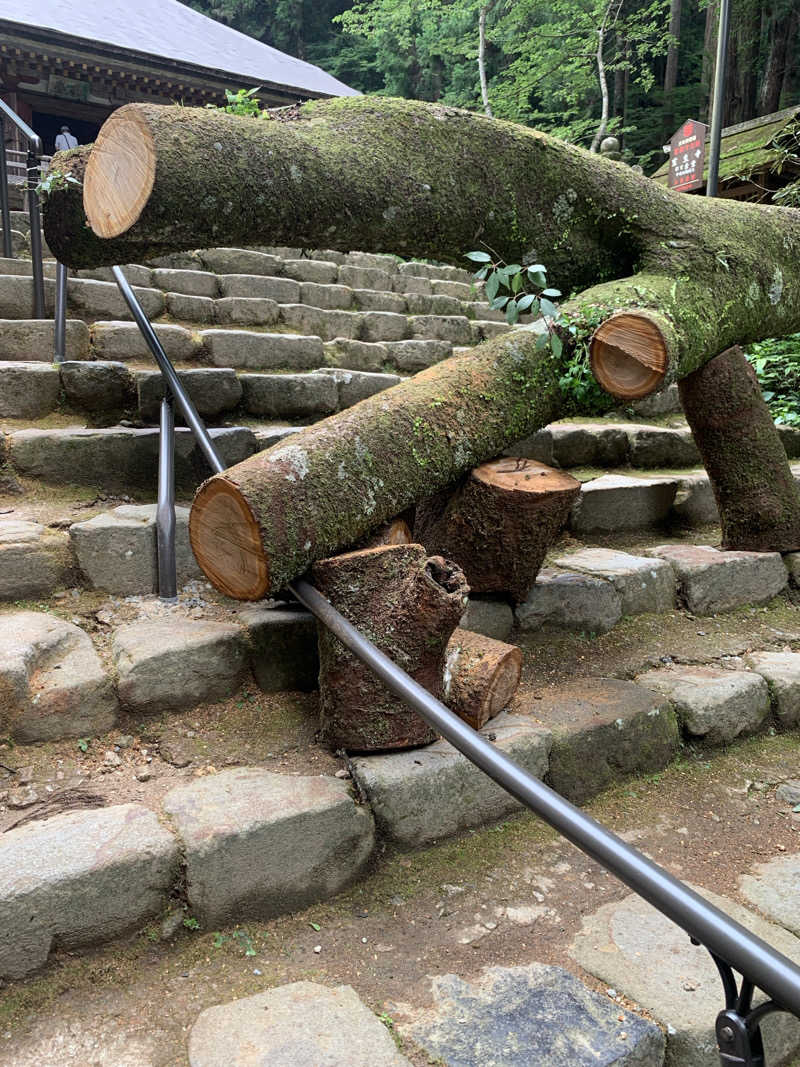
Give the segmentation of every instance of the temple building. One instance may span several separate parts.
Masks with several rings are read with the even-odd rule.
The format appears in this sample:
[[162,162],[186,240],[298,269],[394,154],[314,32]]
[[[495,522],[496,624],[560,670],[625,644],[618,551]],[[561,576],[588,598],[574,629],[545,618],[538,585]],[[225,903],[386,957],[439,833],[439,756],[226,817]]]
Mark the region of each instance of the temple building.
[[[81,144],[93,141],[102,123],[115,108],[132,101],[179,102],[194,106],[225,103],[225,91],[260,86],[262,106],[278,106],[313,97],[356,95],[356,91],[314,65],[288,55],[209,18],[174,0],[0,0],[0,95],[43,139],[45,152],[52,154],[59,129],[66,124]],[[6,127],[6,144],[9,149],[19,148],[15,134]]]

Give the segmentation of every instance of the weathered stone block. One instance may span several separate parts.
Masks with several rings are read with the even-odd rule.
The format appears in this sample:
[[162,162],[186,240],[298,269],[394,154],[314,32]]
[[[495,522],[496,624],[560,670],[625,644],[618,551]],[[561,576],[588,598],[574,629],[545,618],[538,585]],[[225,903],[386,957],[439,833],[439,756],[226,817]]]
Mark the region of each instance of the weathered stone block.
[[165,618],[129,624],[119,629],[114,635],[112,651],[118,676],[118,693],[121,704],[136,712],[151,713],[197,706],[202,703],[221,700],[235,692],[243,679],[245,668],[245,652],[242,630],[232,624],[200,620]]
[[470,301],[475,299],[478,283],[436,279],[431,282],[432,291],[436,294],[444,294],[462,301]]
[[534,963],[527,966],[488,968],[474,985],[453,974],[433,978],[434,1007],[418,1014],[413,1022],[400,1024],[400,1032],[423,1048],[432,1061],[460,1066],[479,1062],[497,1067],[530,1067],[534,1049],[536,1067],[662,1067],[665,1039],[657,1025],[625,1010],[609,998],[588,990],[576,977],[561,968]]
[[623,427],[606,424],[588,424],[555,423],[548,428],[552,438],[553,455],[555,463],[563,468],[582,467],[595,467],[600,468],[617,467],[626,464],[628,459],[628,437]]
[[694,668],[681,666],[673,670],[657,670],[644,673],[636,679],[638,684],[662,694],[671,702],[680,720],[690,735],[702,738],[711,744],[725,744],[740,734],[753,732],[763,724],[769,714],[770,706],[769,692],[763,679],[754,673],[699,666]]
[[525,438],[515,443],[503,453],[510,456],[533,459],[550,466],[554,464],[553,441],[549,428],[544,428]]
[[470,325],[473,344],[478,344],[484,341],[488,340],[506,333],[514,327],[504,321],[488,319],[489,320],[472,320]]
[[698,615],[708,615],[750,603],[756,604],[765,603],[783,590],[789,577],[779,553],[721,551],[709,546],[675,545],[662,545],[647,550],[647,554],[662,558],[671,564],[677,576],[680,594],[690,611]]
[[432,285],[430,279],[420,276],[412,275],[405,273],[399,273],[392,278],[394,292],[400,293],[419,293],[428,294],[432,293]]
[[194,270],[187,270],[158,268],[152,271],[152,284],[156,287],[170,293],[213,298],[218,295],[218,280],[216,274]]
[[753,874],[745,874],[739,880],[739,890],[744,897],[769,919],[788,930],[796,937],[800,937],[800,853],[776,857],[764,863],[756,864]]
[[505,599],[492,597],[491,595],[474,595],[469,598],[467,609],[459,624],[461,628],[501,641],[507,641],[513,628],[514,618],[513,610]]
[[[102,321],[93,323],[91,330],[91,344],[93,353],[96,358],[109,361],[150,360],[152,356],[146,342],[135,323],[115,321]],[[187,329],[176,324],[155,324],[153,328],[166,354],[172,361],[179,362],[189,361],[197,356],[198,343]]]
[[357,338],[360,334],[362,322],[362,313],[350,311],[331,311],[299,304],[281,304],[280,309],[281,322],[286,326],[308,335],[313,335],[327,341],[339,337]]
[[413,338],[444,340],[456,345],[471,345],[473,341],[469,320],[464,316],[450,316],[421,315],[408,318]]
[[138,804],[126,804],[96,810],[69,812],[19,827],[0,837],[0,975],[20,979],[43,965],[53,944],[68,950],[111,939],[134,929],[162,909],[179,869],[179,851],[176,839],[160,825],[155,814]]
[[358,251],[352,251],[345,256],[344,262],[354,266],[370,269],[381,270],[391,274],[396,273],[398,261],[397,257],[388,254],[372,253],[366,253]]
[[279,306],[274,300],[264,298],[232,297],[225,297],[215,301],[214,321],[221,324],[256,325],[273,325],[279,321]]
[[300,303],[300,283],[288,278],[272,277],[262,277],[243,274],[223,275],[219,278],[220,288],[223,298],[267,299],[280,303]]
[[298,910],[338,893],[361,872],[374,847],[374,822],[367,808],[354,804],[345,782],[333,778],[277,775],[258,768],[239,767],[173,789],[164,799],[163,808],[171,817],[185,845],[188,899],[195,915],[210,927],[251,916],[270,917]]
[[668,478],[637,478],[614,475],[605,475],[584,484],[571,512],[570,525],[573,530],[580,533],[602,530],[608,531],[646,528],[661,524],[668,514],[678,488],[678,480]]
[[49,595],[56,589],[67,584],[72,574],[72,562],[63,533],[48,530],[39,523],[2,517],[0,521],[0,600],[18,600]]
[[258,369],[288,368],[298,370],[316,368],[324,362],[324,349],[321,339],[316,336],[303,336],[275,333],[252,333],[245,330],[229,330],[214,329],[201,332],[200,337],[212,364],[219,367],[227,367]]
[[278,1067],[410,1067],[409,1062],[397,1049],[388,1030],[358,998],[350,986],[329,987],[304,981],[278,987],[256,995],[206,1009],[195,1022],[189,1037],[189,1067],[229,1067],[233,1064],[245,1066],[255,1048],[262,1063]]
[[[111,320],[130,320],[132,315],[116,283],[70,278],[67,283],[67,292],[68,306],[81,312],[88,318]],[[159,290],[134,286],[133,291],[148,318],[156,318],[162,314],[165,308],[164,294]]]
[[244,392],[244,407],[251,414],[278,417],[307,417],[332,413],[338,408],[338,392],[335,379],[329,375],[284,374],[280,375],[258,374],[242,374],[241,381]]
[[286,425],[268,425],[270,426],[260,427],[254,430],[257,451],[262,451],[281,441],[302,429],[302,427]]
[[710,481],[707,474],[698,472],[680,477],[679,487],[672,506],[672,514],[688,526],[719,524],[719,513]]
[[[213,418],[223,412],[233,410],[241,400],[243,392],[238,376],[232,368],[200,368],[177,372],[178,376],[200,415]],[[159,371],[149,372],[138,372],[137,377],[138,407],[142,418],[148,421],[158,421],[161,401],[165,394],[164,381]],[[176,416],[180,421],[180,414],[176,411]]]
[[291,609],[266,609],[254,608],[242,611],[240,618],[248,630],[250,641],[250,665],[258,685],[264,692],[278,692],[288,690],[312,691],[317,688],[319,669],[316,622],[309,612]]
[[341,367],[356,371],[382,371],[387,360],[387,350],[385,345],[378,343],[370,343],[342,338],[338,338],[333,341],[325,343],[324,347],[327,364],[333,367]]
[[392,275],[383,269],[357,266],[350,264],[344,264],[338,268],[338,282],[353,289],[392,290]]
[[[371,804],[378,825],[386,837],[405,848],[422,846],[451,836],[463,830],[489,823],[521,808],[518,802],[443,739],[423,748],[385,755],[357,757],[352,762],[353,774]],[[535,776],[541,778],[547,772],[550,734],[527,719],[502,712],[483,730],[496,736],[494,744]]]
[[553,560],[555,566],[566,570],[589,574],[607,581],[613,585],[620,597],[623,615],[650,613],[661,613],[671,611],[675,605],[676,582],[671,567],[665,561],[631,555],[627,553],[601,548],[585,548],[576,552],[561,556]]
[[360,338],[366,342],[398,341],[408,337],[409,330],[407,316],[390,312],[368,311],[361,314],[361,320]]
[[98,734],[112,728],[116,717],[117,703],[111,680],[104,670],[88,635],[77,626],[45,613],[24,611],[4,616],[4,626],[0,635],[0,731],[18,740],[28,742]]
[[606,632],[615,626],[622,616],[622,602],[619,594],[611,582],[588,575],[557,570],[553,568],[542,568],[531,591],[525,601],[517,605],[515,617],[518,625],[525,630],[535,630],[546,624],[568,629],[585,630],[592,632]]
[[[53,362],[55,347],[54,324],[52,320],[20,319],[0,319],[0,360],[7,361],[15,360],[49,363]],[[82,320],[68,319],[66,323],[66,354],[68,359],[78,360],[87,359],[89,352],[89,328]]]
[[[33,279],[29,276],[2,274],[0,278],[0,319],[28,319],[33,313]],[[45,310],[46,314],[52,316],[53,312],[55,287],[53,281],[49,279],[44,279]]]
[[205,249],[200,254],[203,263],[207,270],[219,275],[252,275],[259,276],[279,274],[281,270],[281,261],[277,256],[251,250],[229,248]]
[[385,350],[389,361],[395,364],[398,369],[410,373],[414,373],[450,357],[453,353],[452,343],[446,340],[428,339],[411,339],[385,343]]
[[358,310],[391,312],[404,315],[407,310],[407,303],[404,295],[388,291],[378,291],[366,289],[353,289],[352,293],[354,304]]
[[[314,282],[320,284],[330,284],[336,282],[339,269],[336,263],[306,259],[285,259],[282,268],[282,273],[286,276],[301,282]],[[350,284],[342,278],[342,284],[346,285]]]
[[66,361],[60,365],[61,384],[70,403],[86,411],[94,425],[108,425],[118,422],[123,413],[134,406],[136,393],[135,379],[124,363],[115,361]]
[[693,467],[703,462],[690,430],[643,426],[630,426],[627,431],[630,445],[630,461],[632,466],[642,468],[670,468]]
[[800,724],[800,654],[784,652],[756,652],[750,654],[745,661],[749,667],[766,681],[774,704],[776,716],[784,727],[791,728]]
[[172,317],[187,322],[206,324],[215,322],[216,317],[216,301],[210,297],[195,296],[178,293],[165,293],[166,312]]
[[[684,931],[640,897],[633,895],[606,905],[583,920],[582,928],[569,952],[583,969],[638,1003],[667,1029],[666,1067],[719,1067],[720,1060],[713,1027],[720,1008],[720,978],[710,954],[702,947],[694,946]],[[771,924],[734,901],[695,886],[698,893],[791,959],[798,959],[800,944],[792,935]],[[767,1063],[788,1062],[800,1044],[800,1021],[778,1012],[761,1020]]]
[[303,282],[300,286],[300,295],[299,302],[315,307],[325,309],[350,309],[353,305],[353,291],[345,285],[329,284],[321,284],[314,282]]
[[345,408],[351,406],[368,397],[398,384],[402,380],[398,375],[373,373],[347,370],[342,368],[320,368],[315,373],[331,376],[335,382],[338,392],[338,408]]
[[52,412],[58,402],[60,390],[60,378],[58,369],[51,365],[40,362],[0,361],[0,418],[21,419],[33,419],[42,417]]
[[588,678],[566,683],[551,693],[545,689],[540,699],[531,702],[530,712],[542,726],[553,733],[548,779],[555,790],[574,803],[582,804],[624,775],[657,771],[668,764],[678,749],[680,738],[675,714],[668,701],[651,691],[635,684],[615,679]]

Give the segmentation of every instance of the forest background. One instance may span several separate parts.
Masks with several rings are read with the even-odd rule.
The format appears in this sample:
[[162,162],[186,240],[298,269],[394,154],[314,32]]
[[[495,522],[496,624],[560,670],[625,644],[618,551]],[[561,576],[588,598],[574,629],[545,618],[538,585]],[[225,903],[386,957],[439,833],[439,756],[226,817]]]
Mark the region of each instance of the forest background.
[[[621,137],[625,159],[651,173],[664,159],[662,147],[686,117],[709,121],[719,0],[355,0],[189,0],[190,6],[268,44],[320,66],[358,90],[486,110],[498,117],[523,123],[589,148],[601,132]],[[800,0],[731,0],[731,27],[724,126],[738,123],[800,102]],[[485,91],[482,95],[478,61],[481,34],[484,39]],[[601,129],[605,103],[607,130]]]

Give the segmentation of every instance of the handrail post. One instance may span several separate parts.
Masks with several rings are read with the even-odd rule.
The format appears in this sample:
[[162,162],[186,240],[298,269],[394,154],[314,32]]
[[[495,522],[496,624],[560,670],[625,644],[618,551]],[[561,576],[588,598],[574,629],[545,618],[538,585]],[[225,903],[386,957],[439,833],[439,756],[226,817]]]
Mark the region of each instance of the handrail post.
[[172,397],[169,393],[161,400],[159,431],[158,496],[156,516],[158,582],[159,597],[162,601],[173,603],[177,601],[177,584],[175,534],[176,524],[174,490],[174,413]]
[[66,360],[66,314],[67,292],[67,266],[57,261],[56,268],[56,280],[54,326],[54,363],[59,364]]
[[14,258],[9,200],[8,179],[7,161],[5,141],[5,120],[0,112],[0,208],[2,215],[3,241],[3,254],[5,258]]
[[34,318],[41,319],[45,317],[45,309],[41,223],[37,187],[39,183],[40,171],[40,163],[34,152],[30,150],[28,154],[27,165],[27,176],[28,206],[30,221],[30,235],[34,296],[34,305],[33,312]]

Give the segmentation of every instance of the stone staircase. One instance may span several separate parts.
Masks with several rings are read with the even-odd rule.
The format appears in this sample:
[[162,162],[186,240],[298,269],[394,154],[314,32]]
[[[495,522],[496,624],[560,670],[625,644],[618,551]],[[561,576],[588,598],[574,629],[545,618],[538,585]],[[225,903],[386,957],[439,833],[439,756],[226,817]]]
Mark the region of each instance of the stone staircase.
[[[30,320],[29,262],[0,260],[0,976],[23,993],[145,927],[146,939],[176,953],[195,926],[222,942],[246,946],[252,924],[302,921],[311,939],[303,971],[281,969],[269,951],[258,952],[277,990],[238,983],[251,998],[207,1011],[164,1059],[156,1045],[131,1059],[106,1034],[96,1049],[50,1025],[51,1044],[0,1027],[0,1062],[215,1066],[255,1035],[278,1067],[304,1062],[285,1042],[299,1028],[324,1044],[301,1053],[320,1063],[331,1031],[341,1038],[336,1064],[528,1064],[533,1046],[543,1067],[590,1063],[713,1067],[711,977],[686,955],[681,935],[629,897],[581,907],[585,926],[566,949],[539,951],[537,938],[483,961],[510,966],[438,979],[427,1011],[393,1005],[402,1051],[349,987],[327,988],[331,980],[360,984],[338,956],[320,966],[318,908],[352,900],[385,871],[450,849],[441,915],[460,892],[460,852],[473,835],[483,850],[520,807],[442,740],[419,751],[349,758],[316,745],[316,633],[313,618],[294,604],[236,604],[217,595],[199,572],[188,545],[188,502],[208,470],[187,429],[177,429],[179,603],[163,605],[156,595],[155,478],[161,380],[108,271],[82,272],[69,279],[68,362],[52,366],[53,323]],[[578,804],[633,776],[658,777],[678,759],[725,760],[724,746],[795,737],[800,717],[800,557],[719,551],[713,496],[673,390],[609,419],[554,423],[510,451],[571,470],[583,485],[567,527],[523,605],[490,596],[472,597],[462,626],[519,644],[525,655],[523,682],[512,705],[484,729],[490,740]],[[124,270],[229,464],[506,328],[462,270],[382,256],[282,249],[210,249]],[[505,902],[458,920],[459,951],[475,953],[496,928],[548,927],[554,861],[551,851]],[[744,922],[799,959],[797,906],[765,904],[764,889],[796,880],[797,858],[790,847],[769,871],[751,873],[742,891]],[[800,1028],[769,1021],[772,1045],[788,1063],[800,1048]],[[389,912],[368,940],[390,960],[399,931]],[[678,984],[663,1011],[653,973]],[[800,458],[800,433],[783,430],[787,455]],[[438,975],[449,966],[445,951],[424,967]],[[210,1003],[231,999],[227,977]],[[50,959],[44,978],[29,977]]]

